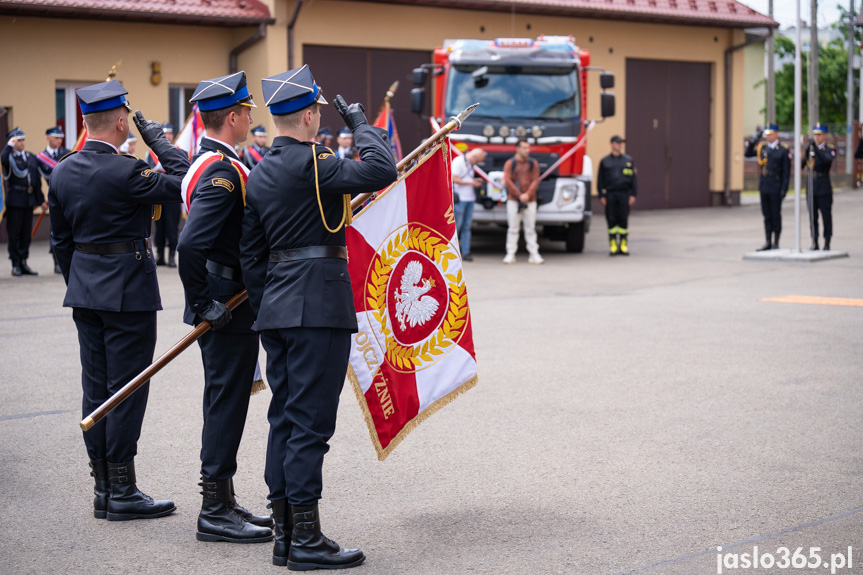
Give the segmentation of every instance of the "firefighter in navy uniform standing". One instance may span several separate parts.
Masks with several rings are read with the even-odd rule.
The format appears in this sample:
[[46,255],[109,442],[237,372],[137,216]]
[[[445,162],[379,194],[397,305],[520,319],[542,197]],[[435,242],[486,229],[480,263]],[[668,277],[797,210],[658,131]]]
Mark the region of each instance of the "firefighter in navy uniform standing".
[[[36,155],[38,162],[40,172],[45,181],[46,187],[50,186],[50,178],[56,163],[71,151],[63,146],[64,133],[58,126],[54,126],[46,130],[46,136],[47,144],[46,149]],[[50,246],[49,251],[54,257],[54,273],[63,273],[54,254],[54,239],[52,233],[50,239]]]
[[612,152],[601,160],[598,171],[597,180],[597,189],[600,200],[605,209],[609,235],[610,247],[609,255],[629,255],[628,240],[628,218],[630,207],[635,203],[637,195],[637,173],[632,157],[621,152],[622,144],[626,141],[617,135],[613,135],[610,141]]
[[[791,153],[787,146],[779,142],[778,125],[771,124],[762,132],[754,136],[749,143],[745,152],[745,157],[756,157],[760,168],[759,189],[765,229],[765,243],[756,251],[762,251],[779,248],[779,238],[782,230],[781,213],[781,207],[782,201],[787,193],[789,183],[791,163]],[[762,135],[768,140],[766,144],[760,141]]]
[[[252,128],[251,133],[253,137],[253,143],[249,146],[243,148],[241,155],[241,159],[250,170],[256,166],[262,159],[264,155],[268,152],[270,148],[266,146],[266,139],[268,135],[266,129],[261,125]],[[245,140],[245,135],[243,139]]]
[[[145,142],[157,153],[168,174],[155,174],[144,161],[117,153],[129,132],[129,109],[123,86],[114,80],[76,90],[89,138],[82,150],[62,158],[53,172],[49,189],[50,217],[55,240],[55,253],[68,288],[63,305],[72,308],[81,351],[83,400],[82,410],[85,417],[152,363],[156,339],[156,311],[161,309],[157,276],[148,236],[155,204],[180,202],[180,184],[189,164],[185,153],[170,146],[157,122],[148,122],[137,112],[134,120]],[[172,501],[154,500],[137,489],[134,460],[148,397],[148,383],[82,435],[95,481],[94,517],[117,521],[165,516],[176,510]]]
[[201,541],[223,541],[239,543],[265,542],[273,539],[271,517],[255,516],[236,503],[233,479],[237,469],[237,454],[246,420],[259,349],[259,336],[252,328],[254,319],[248,301],[242,303],[232,313],[224,303],[244,289],[239,260],[240,237],[242,230],[246,168],[240,161],[233,146],[245,139],[252,121],[251,108],[255,106],[248,91],[244,71],[226,76],[200,82],[190,102],[197,103],[207,134],[201,141],[199,153],[184,180],[184,191],[191,196],[189,215],[179,242],[180,261],[179,272],[186,298],[184,322],[195,325],[206,319],[213,328],[198,339],[204,367],[203,416],[201,467],[202,506],[197,523],[197,539]]
[[[179,224],[182,211],[182,204],[167,204],[162,206],[161,215],[155,223],[156,266],[176,267],[176,251],[178,242]],[[164,173],[164,169],[152,150],[146,155],[146,160],[151,169],[157,172]],[[170,144],[174,142],[174,126],[166,121],[162,126],[163,131]],[[168,259],[164,258],[166,246],[168,250]]]
[[7,221],[8,251],[12,266],[12,276],[39,275],[27,265],[33,224],[33,209],[38,206],[47,207],[42,190],[38,163],[35,155],[25,151],[26,135],[22,130],[16,128],[9,132],[7,145],[0,153],[0,160],[6,180],[5,215]]
[[336,96],[336,108],[354,134],[362,162],[340,159],[328,148],[310,142],[320,128],[321,106],[326,103],[307,65],[263,80],[263,93],[278,132],[270,152],[251,173],[248,183],[241,249],[242,270],[267,358],[267,378],[273,393],[268,415],[270,427],[265,474],[277,528],[272,563],[294,570],[351,568],[362,563],[366,557],[359,549],[345,549],[322,535],[317,505],[322,493],[322,466],[335,426],[338,402],[347,369],[351,336],[358,329],[347,262],[345,225],[350,223],[350,196],[383,189],[397,178],[395,163],[383,130],[369,126],[361,104],[346,105],[340,96]]
[[837,153],[835,147],[826,143],[827,126],[817,122],[813,127],[813,137],[804,153],[803,166],[812,170],[813,188],[811,195],[807,192],[807,203],[809,207],[812,238],[811,250],[819,250],[818,238],[819,234],[818,213],[820,212],[823,220],[824,232],[824,250],[830,250],[830,245],[832,234],[832,214],[833,190],[830,178],[830,170]]

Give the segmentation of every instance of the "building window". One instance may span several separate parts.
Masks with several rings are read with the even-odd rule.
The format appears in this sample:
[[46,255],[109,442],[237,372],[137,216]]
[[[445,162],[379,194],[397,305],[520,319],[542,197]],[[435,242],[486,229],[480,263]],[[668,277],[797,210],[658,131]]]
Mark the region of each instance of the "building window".
[[70,149],[76,144],[78,136],[83,129],[83,118],[79,108],[75,91],[80,88],[90,85],[91,83],[57,82],[55,91],[56,119],[55,124],[63,129],[66,136],[65,146]]
[[188,102],[194,94],[195,86],[181,85],[169,87],[169,122],[174,125],[177,135],[183,127],[192,109],[192,105]]

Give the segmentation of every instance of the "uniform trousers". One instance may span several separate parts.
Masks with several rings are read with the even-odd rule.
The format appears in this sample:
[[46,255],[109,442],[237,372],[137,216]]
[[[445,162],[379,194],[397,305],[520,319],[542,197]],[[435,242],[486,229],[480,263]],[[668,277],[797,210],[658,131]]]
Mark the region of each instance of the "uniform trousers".
[[618,228],[615,233],[628,233],[629,195],[629,191],[608,191],[606,197],[606,204],[605,209],[607,222],[609,231],[613,229]]
[[762,211],[764,219],[765,232],[768,234],[773,233],[780,234],[782,230],[781,211],[781,207],[783,196],[777,192],[760,193]]
[[179,222],[181,214],[181,204],[166,204],[161,206],[161,215],[155,224],[156,229],[155,234],[155,246],[159,249],[163,249],[167,246],[170,249],[176,249],[178,242],[178,235]]
[[[75,307],[72,313],[77,327],[82,368],[82,387],[83,391],[82,412],[85,417],[152,363],[156,340],[157,323],[155,311],[127,312],[102,311]],[[139,389],[104,418],[83,434],[86,448],[90,459],[105,459],[114,463],[126,463],[135,457],[148,397],[149,381]]]
[[824,229],[824,233],[823,237],[828,241],[832,236],[832,209],[833,197],[831,193],[824,195],[813,195],[813,205],[810,206],[812,222],[812,232],[813,240],[818,238],[819,234],[819,221],[818,214],[820,211],[823,221]]
[[201,475],[212,480],[224,480],[233,477],[237,468],[237,453],[245,425],[259,349],[259,339],[257,333],[242,334],[219,331],[207,331],[198,341],[201,350],[204,369],[203,420],[201,459]]
[[287,499],[291,506],[310,506],[316,504],[322,494],[322,468],[324,457],[329,448],[327,441],[334,435],[339,398],[346,375],[350,349],[351,330],[342,329],[297,327],[277,330],[264,330],[261,334],[262,343],[267,353],[267,376],[273,394],[268,414],[270,426],[265,473],[270,500]]
[[453,205],[456,224],[456,229],[462,257],[470,254],[471,231],[472,220],[475,203],[474,201],[461,201]]
[[12,261],[14,265],[20,265],[21,262],[29,258],[29,249],[31,242],[31,237],[33,222],[33,207],[15,207],[7,206],[5,214],[7,222],[8,248],[9,257]]
[[536,229],[537,201],[527,202],[527,207],[520,211],[518,209],[520,203],[516,200],[509,199],[506,203],[507,212],[508,228],[506,239],[506,253],[514,255],[517,251],[520,228],[523,222],[525,240],[527,249],[530,255],[538,255],[538,245]]

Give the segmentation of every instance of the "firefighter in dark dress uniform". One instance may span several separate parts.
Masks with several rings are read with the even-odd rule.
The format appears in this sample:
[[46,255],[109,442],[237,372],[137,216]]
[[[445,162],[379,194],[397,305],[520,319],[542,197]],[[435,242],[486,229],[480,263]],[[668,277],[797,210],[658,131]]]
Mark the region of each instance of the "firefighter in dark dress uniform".
[[600,200],[605,209],[609,235],[610,247],[609,255],[629,255],[628,238],[628,218],[630,207],[635,203],[637,195],[637,172],[632,158],[628,155],[622,153],[621,146],[626,141],[617,135],[613,135],[610,141],[612,152],[601,160],[598,171],[597,180],[597,189]]
[[[63,130],[56,126],[54,126],[46,130],[46,135],[47,145],[45,149],[36,155],[40,173],[45,180],[46,188],[50,185],[50,178],[54,168],[63,157],[71,151],[63,146],[65,136]],[[54,259],[54,273],[63,273],[55,256]],[[53,257],[54,251],[54,243],[53,234],[51,234],[49,251]]]
[[[152,363],[156,339],[156,311],[162,309],[156,271],[148,236],[155,204],[180,202],[180,184],[189,164],[187,156],[169,144],[157,122],[148,122],[137,112],[134,120],[144,141],[157,153],[168,174],[154,173],[143,160],[117,153],[129,132],[129,109],[123,86],[114,80],[76,90],[89,136],[82,150],[62,158],[53,172],[49,189],[50,217],[55,240],[55,253],[68,288],[63,305],[72,308],[81,351],[83,400],[82,413],[86,416]],[[117,521],[165,516],[176,510],[172,501],[155,501],[137,489],[134,462],[148,395],[147,383],[83,435],[95,483],[94,517]]]
[[259,349],[259,336],[252,328],[253,316],[247,300],[231,313],[224,303],[244,289],[239,259],[244,203],[244,189],[249,170],[240,161],[233,147],[245,139],[252,121],[251,108],[255,106],[249,93],[244,71],[226,76],[200,82],[190,102],[197,103],[207,134],[201,141],[200,150],[183,183],[183,195],[189,199],[189,213],[178,247],[180,254],[179,274],[184,287],[186,302],[184,322],[195,325],[206,319],[214,327],[198,339],[204,367],[203,418],[201,465],[202,508],[197,521],[197,539],[201,541],[223,541],[241,543],[265,542],[273,539],[271,517],[256,516],[237,504],[234,493],[233,477],[237,469],[237,454],[246,420]]
[[807,190],[807,203],[809,208],[811,225],[812,243],[810,250],[819,250],[818,238],[819,234],[818,213],[820,212],[823,220],[824,232],[824,250],[830,250],[830,245],[832,234],[832,214],[833,192],[830,176],[831,167],[837,153],[835,147],[826,143],[827,126],[817,122],[813,127],[813,138],[808,145],[803,158],[803,166],[809,168],[812,172],[813,189],[811,193]]
[[0,154],[0,161],[6,181],[5,212],[7,229],[9,258],[12,262],[12,276],[39,275],[27,265],[33,222],[33,209],[40,205],[47,208],[42,189],[38,163],[35,155],[25,151],[26,135],[21,129],[15,128],[8,135],[8,143]]
[[382,130],[369,126],[360,103],[347,106],[339,95],[335,106],[353,133],[362,161],[341,160],[332,150],[311,141],[319,130],[322,105],[327,104],[307,65],[263,80],[263,95],[279,132],[269,153],[251,173],[248,183],[241,249],[242,270],[267,358],[267,376],[273,395],[268,415],[270,430],[265,474],[277,529],[272,563],[296,570],[354,567],[365,560],[362,550],[344,549],[321,534],[317,503],[321,497],[323,460],[335,428],[338,400],[345,378],[352,334],[358,329],[347,262],[345,225],[350,223],[350,197],[361,193],[377,191],[392,183],[397,176],[392,153]]
[[253,141],[252,145],[243,148],[241,155],[242,160],[250,170],[258,164],[270,148],[266,146],[266,139],[268,135],[266,129],[261,125],[252,128],[251,133],[253,137]]
[[[756,157],[760,168],[759,188],[764,221],[766,242],[756,251],[762,251],[779,248],[779,238],[782,230],[781,213],[781,207],[782,201],[787,193],[789,183],[791,162],[791,153],[787,146],[779,142],[778,125],[771,124],[762,132],[754,136],[749,143],[745,152],[745,157]],[[766,138],[766,143],[760,141],[762,135]]]
[[[161,214],[155,225],[156,265],[161,266],[176,267],[176,253],[179,231],[179,223],[182,211],[182,204],[167,204],[162,206]],[[151,149],[145,158],[151,169],[157,172],[164,173],[162,166],[154,152]],[[166,122],[161,125],[168,142],[173,143],[175,132],[172,124]],[[165,253],[166,246],[168,250],[168,256],[166,260]]]

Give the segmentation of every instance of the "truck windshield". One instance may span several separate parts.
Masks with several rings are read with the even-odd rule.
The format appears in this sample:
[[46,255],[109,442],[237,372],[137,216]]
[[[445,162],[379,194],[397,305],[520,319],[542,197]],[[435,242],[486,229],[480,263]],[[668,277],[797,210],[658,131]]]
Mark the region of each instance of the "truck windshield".
[[575,68],[557,67],[456,65],[450,70],[446,96],[446,116],[454,116],[475,102],[481,103],[472,117],[572,120],[580,115],[579,82]]

